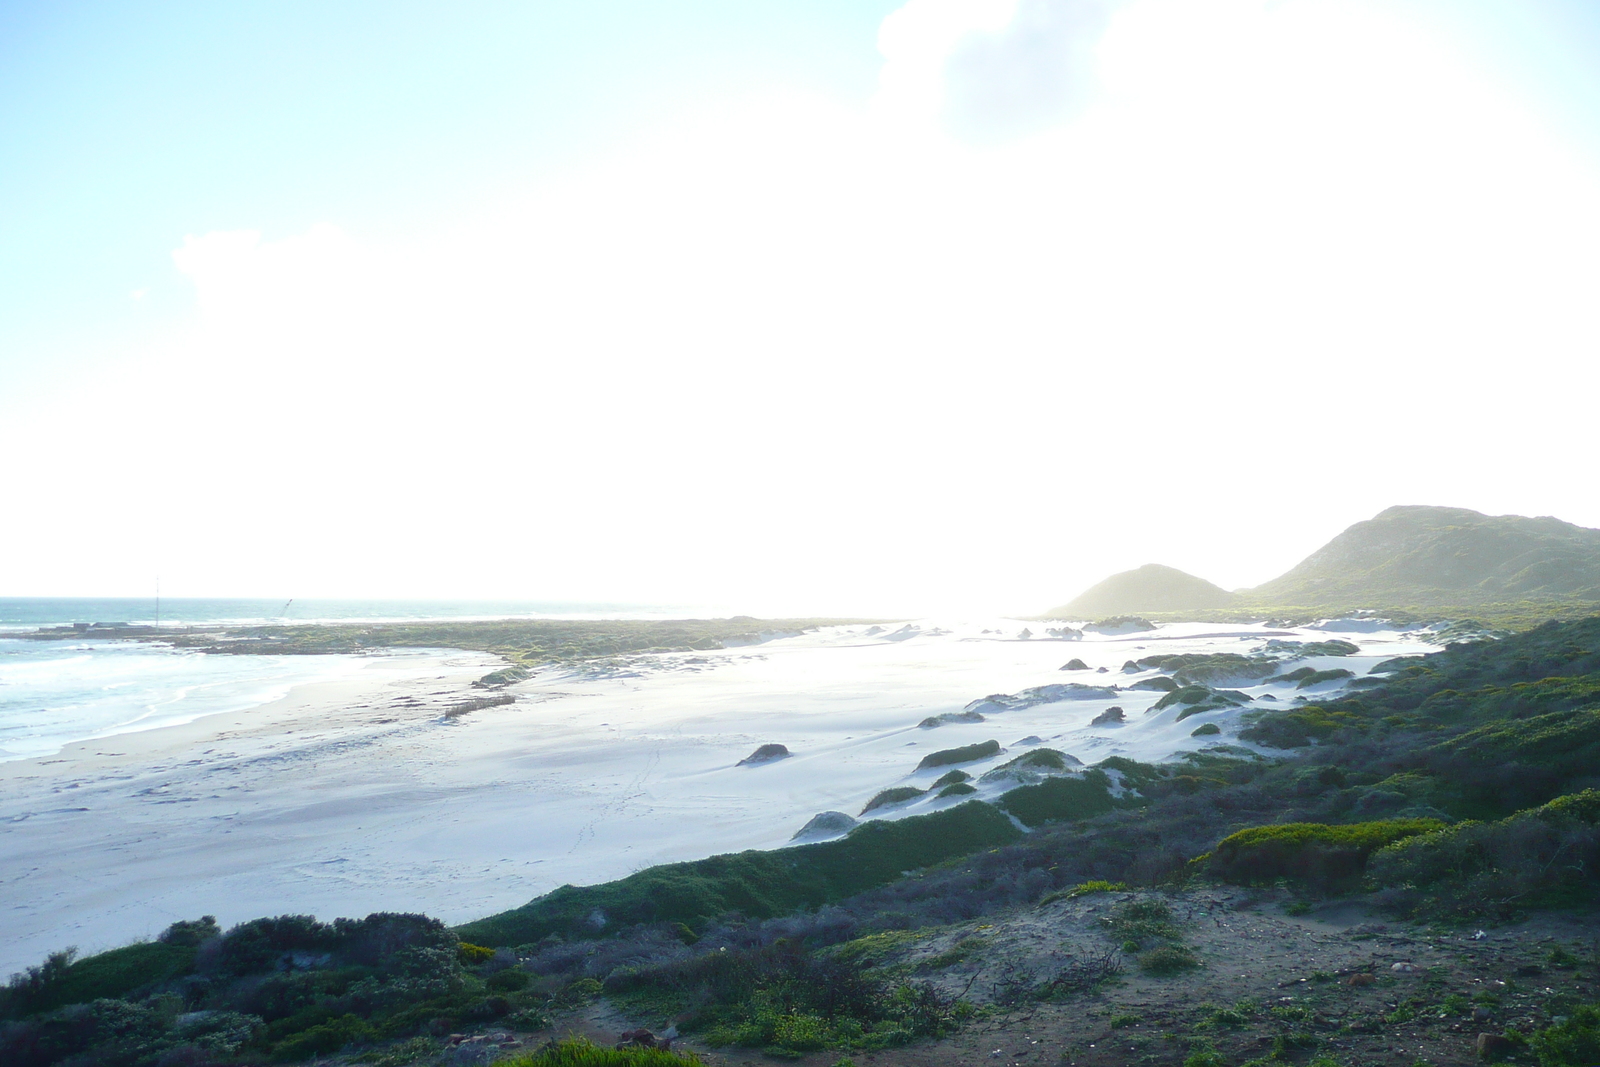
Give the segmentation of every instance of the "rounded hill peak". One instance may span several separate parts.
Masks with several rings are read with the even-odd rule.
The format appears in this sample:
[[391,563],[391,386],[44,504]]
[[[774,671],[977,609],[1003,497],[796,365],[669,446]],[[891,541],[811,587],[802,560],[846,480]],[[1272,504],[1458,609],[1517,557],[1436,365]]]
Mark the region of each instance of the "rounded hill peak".
[[1048,612],[1050,616],[1069,618],[1096,618],[1114,615],[1194,610],[1224,606],[1231,602],[1234,595],[1208,581],[1171,567],[1153,563],[1113,575],[1087,590],[1071,601]]

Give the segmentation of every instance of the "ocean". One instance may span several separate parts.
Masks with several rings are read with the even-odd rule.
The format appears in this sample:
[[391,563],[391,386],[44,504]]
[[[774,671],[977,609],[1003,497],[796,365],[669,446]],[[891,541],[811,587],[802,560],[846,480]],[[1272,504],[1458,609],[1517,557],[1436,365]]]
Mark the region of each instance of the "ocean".
[[141,641],[76,636],[61,640],[24,640],[6,634],[81,623],[119,623],[173,627],[228,623],[315,623],[490,618],[693,617],[693,610],[639,605],[551,602],[209,599],[165,599],[0,598],[0,761],[47,756],[74,742],[189,722],[209,714],[242,710],[282,698],[293,686],[336,678],[359,668],[359,657],[335,655],[297,656],[208,655]]

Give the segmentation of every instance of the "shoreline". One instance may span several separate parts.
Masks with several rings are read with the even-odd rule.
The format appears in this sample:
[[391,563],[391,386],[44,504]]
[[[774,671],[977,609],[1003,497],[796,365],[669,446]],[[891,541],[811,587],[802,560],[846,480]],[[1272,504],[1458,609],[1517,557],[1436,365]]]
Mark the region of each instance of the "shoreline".
[[326,751],[370,746],[383,731],[424,726],[472,692],[471,683],[500,660],[486,654],[446,649],[367,655],[357,669],[342,677],[296,684],[281,698],[248,708],[207,713],[189,721],[71,742],[53,754],[0,762],[0,914],[7,916],[0,944],[0,970],[11,971],[71,944],[86,954],[156,933],[175,920],[231,911],[225,902],[275,913],[296,897],[282,882],[297,860],[294,832],[281,829],[248,841],[234,833],[264,816],[281,827],[293,827],[298,791],[319,791],[317,775],[297,774],[294,768],[316,769]]
[[[1206,744],[1173,709],[1156,712],[1157,690],[1121,689],[1093,699],[993,707],[985,716],[921,728],[985,697],[1075,678],[1059,673],[1068,654],[1092,659],[1086,679],[1111,681],[1147,641],[1164,652],[1234,650],[1263,631],[1244,628],[1232,637],[1136,633],[1063,644],[1021,639],[1014,621],[961,626],[833,627],[730,648],[627,654],[575,664],[548,664],[497,692],[517,700],[450,717],[475,680],[504,661],[481,651],[368,656],[352,679],[303,687],[266,707],[74,746],[61,756],[0,764],[0,906],[9,920],[0,931],[0,972],[30,965],[71,943],[87,952],[154,935],[174,921],[214,914],[223,925],[285,912],[357,917],[376,911],[423,912],[455,925],[516,907],[563,884],[598,884],[655,865],[750,849],[780,848],[819,811],[857,813],[886,787],[929,784],[918,763],[929,752],[996,739],[1006,760],[1031,745],[1057,746],[1087,764],[1115,754],[1155,762]],[[1363,668],[1395,654],[1425,650],[1411,638],[1390,633],[1346,664]],[[960,800],[925,798],[872,812],[872,818],[899,818]],[[787,745],[789,757],[753,766],[741,762],[768,742]],[[1129,721],[1113,730],[1091,722],[1113,702],[1126,707]],[[1229,740],[1244,709],[1213,712]]]

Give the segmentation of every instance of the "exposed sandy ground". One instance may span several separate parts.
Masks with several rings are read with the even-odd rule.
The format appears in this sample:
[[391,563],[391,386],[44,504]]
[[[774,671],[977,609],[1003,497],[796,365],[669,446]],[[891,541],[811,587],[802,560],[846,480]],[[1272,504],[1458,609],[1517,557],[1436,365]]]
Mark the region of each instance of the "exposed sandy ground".
[[[950,1039],[850,1057],[859,1065],[902,1067],[1080,1065],[1084,1067],[1181,1063],[1195,1038],[1210,1039],[1232,1065],[1270,1053],[1280,1035],[1310,1034],[1317,1048],[1288,1051],[1287,1060],[1302,1062],[1321,1052],[1353,1065],[1476,1064],[1478,1034],[1540,1028],[1568,1009],[1563,1000],[1595,998],[1600,920],[1550,915],[1510,926],[1443,930],[1383,921],[1357,904],[1329,905],[1301,918],[1284,914],[1284,893],[1209,889],[1168,896],[1185,941],[1205,963],[1200,969],[1161,979],[1144,975],[1135,966],[1091,991],[1005,1009],[993,1007],[995,990],[1009,974],[1053,975],[1071,960],[1104,951],[1111,944],[1101,922],[1117,902],[1148,894],[1105,894],[1021,911],[1011,916],[953,926],[891,958],[914,966],[911,974],[956,990],[970,986],[968,998],[991,1008]],[[601,1002],[582,1016],[559,1020],[557,1029],[609,1042],[636,1023]],[[918,973],[914,965],[976,935],[988,942],[967,960],[943,971]],[[683,1041],[713,1065],[777,1062],[753,1050],[712,1050]],[[1253,1002],[1242,1027],[1207,1025],[1211,1007],[1230,1007],[1243,1000]],[[1571,970],[1551,966],[1548,954],[1557,944],[1584,959]],[[831,1067],[842,1055],[836,1051],[809,1055],[796,1062],[809,1067]],[[1476,1002],[1463,1013],[1447,1013],[1440,1007],[1452,993]]]

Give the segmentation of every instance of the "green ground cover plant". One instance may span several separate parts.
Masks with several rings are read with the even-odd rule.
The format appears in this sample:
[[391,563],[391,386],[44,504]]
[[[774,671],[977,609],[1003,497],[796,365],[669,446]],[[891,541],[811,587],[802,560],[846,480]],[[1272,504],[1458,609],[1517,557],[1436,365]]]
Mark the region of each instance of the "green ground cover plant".
[[989,758],[999,753],[1000,745],[995,739],[969,745],[937,751],[926,756],[919,762],[918,769],[928,769],[960,763],[973,762]]
[[704,1062],[691,1052],[681,1053],[658,1049],[636,1048],[604,1048],[581,1037],[564,1040],[537,1051],[513,1056],[496,1061],[503,1067],[697,1067]]
[[1248,885],[1269,884],[1278,878],[1290,878],[1319,890],[1332,890],[1358,883],[1373,852],[1406,838],[1443,829],[1444,823],[1435,819],[1400,819],[1340,825],[1313,823],[1294,823],[1255,827],[1235,832],[1218,843],[1210,855],[1207,867],[1210,873],[1224,881]]
[[826,904],[899,879],[902,873],[992,846],[1011,844],[1021,836],[1006,816],[988,804],[971,801],[942,811],[888,822],[868,821],[838,840],[765,852],[752,851],[651,868],[621,880],[592,887],[563,887],[522,907],[459,927],[460,936],[504,946],[535,942],[554,933],[566,937],[600,936],[605,929],[594,922],[597,912],[610,924],[681,922],[698,931],[723,914],[735,911],[752,918],[765,918]]
[[881,791],[869,800],[860,813],[864,815],[873,810],[902,803],[924,795],[924,791],[918,788],[906,786],[904,787],[895,787]]

